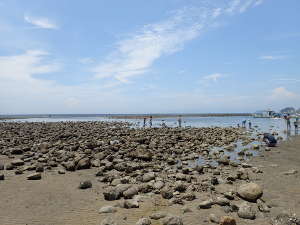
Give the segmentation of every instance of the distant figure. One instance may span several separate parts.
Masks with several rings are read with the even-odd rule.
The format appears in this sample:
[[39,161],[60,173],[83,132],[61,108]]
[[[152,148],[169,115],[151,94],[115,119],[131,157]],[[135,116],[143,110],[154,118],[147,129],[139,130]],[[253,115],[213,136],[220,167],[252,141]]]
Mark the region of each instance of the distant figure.
[[246,128],[246,120],[242,121],[242,127],[245,128]]
[[161,126],[164,128],[166,128],[167,127],[165,121],[163,119],[162,122]]
[[292,128],[291,127],[290,114],[287,114],[285,117],[287,125],[287,129],[288,131]]
[[263,139],[263,140],[267,145],[269,147],[275,147],[277,143],[277,142],[276,138],[272,135],[268,133],[265,133]]
[[240,128],[240,124],[238,122],[237,127]]
[[144,117],[143,122],[143,127],[147,126],[146,125],[146,117]]
[[252,124],[250,120],[248,120],[249,129],[252,129]]
[[178,126],[181,127],[182,127],[182,117],[183,116],[179,115],[178,122]]
[[152,126],[152,116],[150,116],[149,123],[150,129]]
[[299,118],[297,116],[294,123],[295,131],[298,131],[299,122]]

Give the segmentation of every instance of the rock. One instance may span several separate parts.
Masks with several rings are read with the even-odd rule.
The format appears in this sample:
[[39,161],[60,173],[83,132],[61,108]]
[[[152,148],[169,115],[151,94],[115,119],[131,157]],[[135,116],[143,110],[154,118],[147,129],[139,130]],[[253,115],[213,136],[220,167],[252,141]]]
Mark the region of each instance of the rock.
[[229,165],[230,161],[227,157],[223,157],[219,159],[218,158],[217,162],[222,165]]
[[137,200],[135,199],[128,199],[130,200],[125,200],[124,203],[124,208],[128,209],[133,208],[139,208],[139,204]]
[[257,206],[260,212],[266,213],[270,212],[270,208],[266,205],[268,204],[264,204],[266,203],[261,200],[259,198],[257,201]]
[[155,173],[153,172],[149,172],[151,173],[144,174],[142,178],[143,183],[144,182],[148,182],[154,179],[155,179]]
[[20,166],[24,165],[24,161],[20,159],[15,159],[17,160],[14,160],[10,163],[14,166]]
[[137,195],[139,190],[138,187],[134,186],[133,186],[122,193],[124,194],[123,195],[125,199],[130,199],[134,197],[136,195]]
[[177,216],[170,215],[166,217],[162,220],[162,224],[165,225],[183,225],[183,223],[182,218],[181,218]]
[[211,199],[208,200],[204,201],[202,201],[198,206],[198,208],[201,209],[207,209],[211,208],[211,207],[214,203],[215,202]]
[[182,199],[188,201],[192,201],[196,199],[196,197],[195,193],[191,192],[187,192],[189,193],[186,193],[182,195]]
[[92,187],[92,182],[88,180],[82,182],[80,182],[79,187],[79,189],[87,189]]
[[253,149],[257,150],[261,147],[257,144],[253,144],[252,147]]
[[274,225],[299,225],[300,223],[300,219],[295,216],[297,215],[291,215],[284,213],[282,213],[278,215],[277,214],[276,218],[272,219],[271,224]]
[[65,174],[65,170],[63,169],[59,169],[58,172],[58,174]]
[[164,199],[171,199],[173,196],[173,190],[168,187],[166,187],[161,190],[161,194]]
[[191,208],[190,208],[186,206],[185,205],[182,209],[183,213],[187,213],[192,212]]
[[109,218],[105,218],[101,223],[101,225],[117,225],[119,224],[115,222],[112,218],[108,217]]
[[174,186],[175,191],[182,192],[184,192],[187,188],[186,184],[180,181],[176,181],[178,182],[175,182],[175,188]]
[[151,220],[148,218],[141,218],[141,220],[140,218],[136,224],[137,225],[151,225]]
[[76,166],[74,161],[68,161],[70,162],[65,162],[63,165],[67,171],[75,171],[76,167]]
[[213,223],[219,224],[220,221],[218,217],[214,214],[210,214],[209,216],[209,220]]
[[154,213],[149,217],[154,220],[158,220],[166,217],[168,215],[166,213],[162,212],[158,212]]
[[4,174],[0,174],[0,180],[5,180],[5,175]]
[[29,180],[40,180],[41,178],[41,174],[39,173],[34,173],[27,176],[28,181]]
[[5,168],[6,166],[6,170],[12,170],[16,167],[10,163],[9,163],[7,164],[6,164]]
[[36,167],[35,171],[36,169],[36,172],[44,172],[44,168],[42,164],[37,164]]
[[225,206],[230,204],[229,200],[227,198],[221,197],[217,197],[215,200],[215,204],[222,206]]
[[158,181],[154,183],[153,186],[155,189],[159,190],[163,188],[165,184],[164,183],[163,181]]
[[238,195],[244,199],[248,201],[255,201],[263,195],[263,191],[261,187],[258,184],[254,183],[248,183],[240,186],[237,191]]
[[236,220],[232,217],[228,216],[224,216],[220,219],[220,223],[218,224],[223,225],[236,225]]
[[103,193],[105,200],[112,201],[120,199],[121,195],[121,193],[118,189],[117,191],[117,188],[108,188],[110,189],[106,189]]
[[4,170],[4,164],[0,163],[0,170]]
[[238,215],[240,218],[247,219],[251,219],[251,220],[255,219],[256,215],[255,211],[253,209],[249,203],[245,202],[244,202],[240,205],[239,206]]
[[23,173],[23,169],[19,168],[16,170],[15,169],[15,174],[18,175],[24,174]]
[[20,155],[24,153],[22,149],[11,149],[10,153],[11,151],[11,154],[16,155]]
[[284,175],[293,175],[298,173],[298,171],[294,169],[287,171],[282,174]]
[[91,167],[91,163],[89,158],[82,158],[84,159],[80,159],[77,164],[76,169],[80,170],[81,169],[89,169]]
[[99,213],[103,214],[104,213],[113,213],[117,212],[117,209],[115,207],[111,206],[105,206],[101,208],[100,207]]

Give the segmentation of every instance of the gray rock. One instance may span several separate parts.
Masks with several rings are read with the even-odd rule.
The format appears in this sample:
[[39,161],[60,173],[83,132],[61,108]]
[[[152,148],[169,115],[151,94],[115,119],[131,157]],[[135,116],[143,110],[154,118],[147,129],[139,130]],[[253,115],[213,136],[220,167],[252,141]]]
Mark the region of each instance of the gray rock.
[[124,203],[124,208],[128,209],[133,208],[139,208],[139,204],[137,200],[135,199],[127,199],[129,200],[125,200]]
[[155,189],[159,190],[163,188],[165,184],[164,183],[163,181],[158,181],[154,183],[153,186]]
[[225,206],[230,204],[229,200],[227,198],[221,197],[217,197],[215,200],[215,204],[222,206]]
[[173,196],[173,190],[168,187],[164,187],[161,191],[161,194],[164,199],[171,199]]
[[209,216],[209,220],[213,223],[219,224],[220,220],[215,214],[210,214]]
[[177,216],[170,215],[166,217],[162,220],[162,224],[165,225],[183,225],[183,223],[182,218]]
[[151,225],[151,220],[148,218],[141,218],[141,220],[140,218],[136,224],[137,225]]
[[154,213],[149,217],[154,220],[158,220],[166,217],[168,215],[166,213],[162,212],[158,212]]
[[202,201],[198,206],[198,208],[201,209],[207,209],[211,208],[212,205],[214,205],[214,201],[212,199],[208,199],[210,200]]
[[34,173],[27,176],[28,181],[29,180],[40,180],[41,178],[41,174],[39,173]]
[[36,167],[35,171],[36,169],[36,172],[44,172],[44,168],[42,164],[37,164]]
[[80,182],[79,187],[79,189],[87,189],[92,187],[92,182],[88,180]]
[[117,212],[117,209],[115,207],[111,206],[105,206],[101,208],[100,207],[99,213],[103,214],[104,213],[113,213]]
[[4,170],[4,164],[0,163],[0,170]]
[[133,186],[131,187],[125,191],[123,193],[124,198],[126,199],[130,199],[134,197],[134,196],[138,194],[139,190],[137,186]]
[[112,201],[120,199],[121,195],[121,192],[116,189],[118,188],[108,188],[110,189],[106,189],[103,193],[105,200]]
[[251,219],[251,220],[255,219],[256,215],[255,211],[254,210],[251,205],[248,204],[250,203],[244,202],[239,206],[239,208],[238,213],[237,213],[240,218],[247,219]]
[[76,169],[80,170],[81,169],[89,169],[91,167],[91,163],[89,158],[84,158],[80,160],[79,161],[77,164]]
[[20,159],[15,159],[17,160],[14,160],[10,163],[14,166],[20,166],[24,165],[24,161]]
[[298,173],[298,171],[294,169],[287,171],[282,174],[286,175],[293,175]]
[[6,164],[5,168],[6,166],[6,170],[12,170],[16,167],[10,163],[9,163],[7,164]]
[[270,208],[268,207],[266,203],[259,199],[257,201],[257,206],[260,212],[262,212],[266,213],[270,212]]
[[248,201],[255,201],[263,195],[263,191],[261,187],[258,184],[254,183],[248,183],[240,186],[237,191],[238,195],[244,199]]
[[117,223],[110,217],[106,218],[101,222],[101,225],[118,225],[118,223]]
[[153,172],[149,172],[151,173],[147,173],[143,175],[142,180],[144,182],[148,182],[154,179],[155,179],[155,173]]
[[0,180],[5,180],[5,175],[4,174],[0,174]]

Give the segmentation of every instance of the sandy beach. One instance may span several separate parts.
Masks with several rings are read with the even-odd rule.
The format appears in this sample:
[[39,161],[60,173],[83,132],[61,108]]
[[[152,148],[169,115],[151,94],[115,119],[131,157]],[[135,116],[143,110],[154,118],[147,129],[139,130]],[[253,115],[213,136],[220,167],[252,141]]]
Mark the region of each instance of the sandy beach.
[[[255,139],[242,129],[230,128],[171,128],[133,129],[122,123],[84,122],[80,123],[2,123],[0,127],[0,167],[3,180],[0,180],[0,225],[48,225],[61,224],[65,225],[126,224],[191,224],[235,224],[272,224],[300,224],[296,217],[300,215],[300,179],[299,175],[300,165],[300,138],[296,137],[282,143],[278,147],[269,149],[262,144],[257,145],[251,144]],[[239,161],[231,160],[222,152],[212,154],[211,147],[221,147],[233,152],[236,140],[242,140],[248,147],[239,152]],[[199,155],[208,160],[216,162],[217,165],[191,164]],[[248,159],[252,150],[259,152],[259,156]],[[224,216],[232,222],[226,223]],[[82,181],[90,181],[84,186]]]

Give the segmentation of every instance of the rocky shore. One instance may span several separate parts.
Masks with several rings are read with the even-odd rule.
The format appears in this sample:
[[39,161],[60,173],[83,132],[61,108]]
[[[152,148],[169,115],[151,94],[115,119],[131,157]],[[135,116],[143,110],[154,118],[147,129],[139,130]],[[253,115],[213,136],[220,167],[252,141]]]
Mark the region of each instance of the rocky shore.
[[[262,154],[271,150],[258,142],[252,143],[259,140],[259,136],[251,135],[242,129],[232,128],[132,128],[130,124],[114,122],[72,122],[38,123],[0,123],[0,190],[4,193],[10,193],[4,186],[12,180],[16,184],[22,179],[21,185],[28,187],[24,182],[31,182],[32,188],[40,182],[48,182],[49,178],[55,180],[49,187],[55,189],[60,185],[61,177],[66,177],[64,185],[80,196],[84,192],[91,190],[88,195],[97,197],[97,202],[101,202],[101,207],[96,209],[99,221],[88,222],[68,221],[63,224],[99,224],[103,225],[124,224],[136,224],[140,225],[157,224],[170,225],[193,224],[208,224],[212,223],[225,225],[240,224],[300,224],[299,219],[291,213],[275,217],[272,213],[273,206],[265,197],[264,183],[257,181],[258,177],[265,172],[260,167],[244,162],[245,157],[250,157],[256,151]],[[286,171],[286,176],[294,176],[299,172],[295,169]],[[34,218],[30,221],[25,221],[29,224],[38,224]],[[238,141],[244,148],[236,150]],[[15,224],[7,219],[2,224]],[[44,220],[41,224],[53,224]],[[233,151],[238,157],[231,158]],[[48,188],[46,185],[38,188]],[[71,202],[68,207],[73,207]],[[51,191],[50,195],[55,197]],[[2,218],[0,213],[0,223]]]

